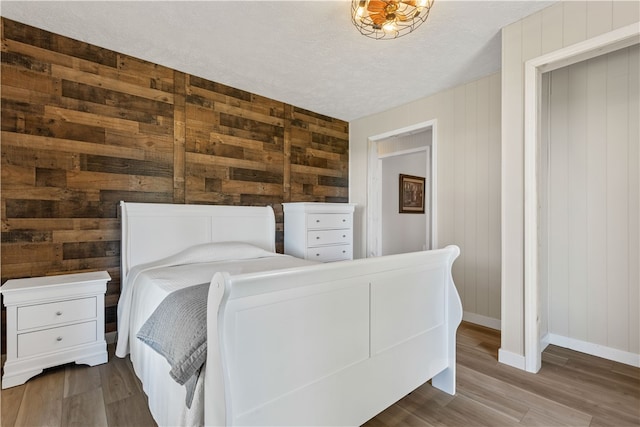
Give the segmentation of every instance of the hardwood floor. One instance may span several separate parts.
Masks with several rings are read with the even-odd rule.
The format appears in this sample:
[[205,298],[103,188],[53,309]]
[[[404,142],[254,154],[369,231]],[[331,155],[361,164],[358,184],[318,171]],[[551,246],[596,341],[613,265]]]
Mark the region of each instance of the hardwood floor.
[[[425,384],[365,424],[366,427],[394,426],[640,426],[640,369],[550,345],[543,355],[543,365],[539,374],[531,374],[497,363],[497,353],[500,343],[500,332],[463,322],[458,331],[457,395],[451,396]],[[21,386],[3,390],[0,409],[2,426],[155,426],[147,407],[146,398],[128,360],[113,357],[113,346],[110,346],[109,364],[93,367],[70,365],[51,369]]]

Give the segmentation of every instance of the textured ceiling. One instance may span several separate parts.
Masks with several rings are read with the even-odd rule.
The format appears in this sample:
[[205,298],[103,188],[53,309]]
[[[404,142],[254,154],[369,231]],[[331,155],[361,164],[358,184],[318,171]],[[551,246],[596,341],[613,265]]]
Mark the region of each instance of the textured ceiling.
[[142,1],[138,2],[94,1],[40,1],[0,2],[0,12],[4,17],[244,90],[347,121],[389,109],[500,70],[501,28],[553,3],[549,1],[468,1],[436,0],[428,20],[415,32],[395,40],[374,40],[361,35],[350,22],[350,1]]

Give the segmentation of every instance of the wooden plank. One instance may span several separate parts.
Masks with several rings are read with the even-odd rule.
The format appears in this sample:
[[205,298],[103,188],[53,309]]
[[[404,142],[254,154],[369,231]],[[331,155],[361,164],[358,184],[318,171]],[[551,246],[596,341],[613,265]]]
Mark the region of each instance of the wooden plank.
[[186,106],[185,102],[187,79],[186,75],[176,71],[173,76],[175,87],[174,114],[173,113],[174,123],[173,127],[174,145],[173,174],[173,203],[185,203],[185,184],[186,154]]
[[51,73],[53,77],[80,83],[112,90],[117,92],[121,92],[153,100],[172,104],[174,101],[172,93],[166,92],[151,88],[129,83],[113,78],[98,75],[62,66],[56,64],[52,64],[51,69]]

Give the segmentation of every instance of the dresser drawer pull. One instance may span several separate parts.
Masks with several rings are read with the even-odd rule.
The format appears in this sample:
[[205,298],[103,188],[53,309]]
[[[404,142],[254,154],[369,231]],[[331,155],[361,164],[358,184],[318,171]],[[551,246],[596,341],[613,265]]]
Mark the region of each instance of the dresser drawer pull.
[[317,236],[316,239],[319,240],[320,238],[320,236]]
[[62,311],[58,311],[55,313],[57,316],[60,316],[64,313]]
[[60,336],[56,338],[56,342],[57,341],[59,342],[63,340],[63,337]]
[[316,256],[320,256],[320,254],[318,253],[316,253]]
[[317,218],[316,223],[320,223],[320,220],[318,219]]

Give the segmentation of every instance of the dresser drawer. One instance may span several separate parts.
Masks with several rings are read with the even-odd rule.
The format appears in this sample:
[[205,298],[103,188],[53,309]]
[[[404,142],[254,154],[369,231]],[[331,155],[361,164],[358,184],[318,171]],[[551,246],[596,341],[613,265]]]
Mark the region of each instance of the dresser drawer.
[[331,228],[350,228],[352,224],[352,214],[343,214],[339,213],[335,214],[328,214],[325,213],[321,214],[308,214],[308,229]]
[[17,314],[17,327],[18,331],[41,327],[48,327],[63,323],[95,318],[97,316],[96,307],[96,297],[86,298],[48,303],[28,306],[18,307]]
[[21,334],[18,335],[18,357],[25,357],[54,351],[77,345],[96,341],[96,321],[91,321],[83,323]]
[[329,246],[310,248],[307,251],[307,255],[306,259],[324,262],[344,260],[348,260],[352,258],[352,245],[338,245],[336,246]]
[[308,232],[307,236],[308,242],[308,246],[312,247],[331,244],[351,244],[351,229],[335,229],[333,230],[313,230]]

